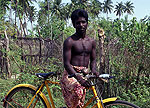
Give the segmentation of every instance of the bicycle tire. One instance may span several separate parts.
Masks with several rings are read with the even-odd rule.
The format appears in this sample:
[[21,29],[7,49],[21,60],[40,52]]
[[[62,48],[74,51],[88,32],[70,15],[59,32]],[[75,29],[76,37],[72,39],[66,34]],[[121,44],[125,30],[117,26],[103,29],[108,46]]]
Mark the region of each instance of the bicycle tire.
[[[7,94],[4,105],[5,108],[21,108],[21,107],[23,108],[27,107],[32,98],[36,91],[37,90],[32,89],[31,87],[21,86],[19,87],[17,87],[13,89]],[[46,104],[44,100],[41,96],[42,95],[38,94],[37,95],[34,100],[35,101],[31,104],[30,108],[32,108],[32,105],[33,107],[35,102],[36,104],[37,105],[33,108],[47,108]],[[37,103],[36,101],[37,99]],[[13,104],[13,107],[12,106]]]
[[104,103],[105,108],[141,108],[129,102],[120,100],[115,100],[117,101],[108,102]]

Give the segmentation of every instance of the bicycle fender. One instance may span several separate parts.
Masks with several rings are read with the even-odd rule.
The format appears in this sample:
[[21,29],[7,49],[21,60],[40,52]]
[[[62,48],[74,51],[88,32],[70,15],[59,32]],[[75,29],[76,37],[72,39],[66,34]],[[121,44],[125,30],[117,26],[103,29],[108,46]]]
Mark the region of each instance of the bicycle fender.
[[102,100],[104,104],[105,103],[115,101],[117,100],[117,97],[112,97],[114,98],[109,98]]
[[[22,87],[27,87],[32,89],[36,91],[37,88],[34,86],[30,84],[19,84],[15,86],[7,93],[7,94],[5,98],[6,99],[10,92],[14,90],[15,88]],[[41,92],[39,93],[41,97],[42,97],[46,104],[47,108],[51,108],[50,104],[48,100],[45,95]],[[4,102],[5,102],[5,101],[4,100]]]

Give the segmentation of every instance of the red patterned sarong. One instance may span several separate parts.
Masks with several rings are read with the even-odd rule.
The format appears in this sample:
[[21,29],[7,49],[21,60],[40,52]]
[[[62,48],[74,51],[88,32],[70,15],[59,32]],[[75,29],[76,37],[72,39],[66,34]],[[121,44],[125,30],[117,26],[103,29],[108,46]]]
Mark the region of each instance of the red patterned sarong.
[[[77,108],[82,108],[82,107],[84,104],[85,97],[86,93],[86,91],[85,87],[81,86],[81,85],[74,77],[70,78],[68,78],[68,74],[67,71],[64,71],[62,76],[61,83],[62,93],[64,97],[65,102],[68,108],[75,108],[79,107]],[[78,66],[73,66],[73,67],[77,72],[81,72],[81,69],[85,69],[87,67],[79,67],[78,69]]]

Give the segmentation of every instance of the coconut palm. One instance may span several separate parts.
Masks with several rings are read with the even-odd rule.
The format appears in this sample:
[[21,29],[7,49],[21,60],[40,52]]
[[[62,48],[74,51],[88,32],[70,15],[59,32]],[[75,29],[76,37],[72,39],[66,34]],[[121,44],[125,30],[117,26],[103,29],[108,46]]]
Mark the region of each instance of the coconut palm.
[[6,14],[7,9],[9,9],[9,2],[8,1],[10,0],[0,0],[0,13],[2,14]]
[[111,13],[113,9],[113,4],[112,6],[113,2],[110,0],[105,0],[103,4],[103,12],[107,14],[107,20],[108,18],[108,13]]
[[90,14],[91,12],[94,17],[97,16],[97,18],[99,14],[102,10],[102,3],[98,0],[92,0],[89,8],[90,10]]
[[88,0],[71,0],[71,4],[72,8],[71,6],[72,10],[78,9],[78,8],[87,10],[88,6]]
[[81,8],[87,10],[89,4],[88,0],[78,0],[79,8]]
[[77,1],[75,0],[71,0],[71,3],[67,3],[63,8],[63,12],[65,15],[66,19],[69,19],[73,10],[77,8],[76,5],[77,7],[76,3],[77,5]]
[[38,17],[38,21],[37,22],[41,25],[45,23],[45,21],[49,22],[50,18],[50,12],[51,14],[50,7],[52,7],[52,1],[46,0],[44,1],[39,2],[39,7],[40,11],[39,9],[37,16]]
[[[25,30],[27,26],[26,18],[28,17],[28,13],[29,11],[27,10],[30,10],[30,6],[33,2],[34,1],[36,2],[36,0],[15,0],[11,0],[12,8],[15,12],[15,27],[16,25],[16,19],[18,15],[20,23],[21,31],[23,28],[24,34],[24,35],[28,34],[26,33],[27,29],[25,32]],[[24,18],[24,23],[22,19],[22,18]]]
[[36,10],[34,6],[30,6],[30,10],[29,8],[28,12],[29,10],[28,15],[29,13],[28,17],[29,15],[29,20],[31,23],[31,29],[33,32],[33,21],[35,20]]
[[133,9],[134,7],[132,2],[131,1],[127,1],[125,4],[124,12],[128,14],[130,14],[134,13]]
[[68,21],[70,21],[67,19],[69,19],[74,8],[73,7],[72,3],[68,3],[64,5],[63,4],[61,11],[63,14],[62,13],[63,17],[62,15],[63,19],[63,20]]
[[57,17],[62,19],[63,17],[63,13],[61,12],[62,8],[62,3],[61,5],[62,1],[63,0],[54,0],[51,8],[50,8],[52,12],[52,17],[53,15],[57,16]]
[[116,16],[119,16],[119,20],[121,15],[123,15],[124,10],[125,6],[124,7],[123,2],[118,3],[118,1],[116,6],[115,4],[115,11],[113,12],[116,12]]
[[62,10],[64,17],[65,21],[66,20],[70,18],[72,11],[76,9],[81,8],[85,9],[87,7],[87,3],[86,5],[87,1],[83,0],[71,0],[71,3],[67,3],[65,6],[64,5]]

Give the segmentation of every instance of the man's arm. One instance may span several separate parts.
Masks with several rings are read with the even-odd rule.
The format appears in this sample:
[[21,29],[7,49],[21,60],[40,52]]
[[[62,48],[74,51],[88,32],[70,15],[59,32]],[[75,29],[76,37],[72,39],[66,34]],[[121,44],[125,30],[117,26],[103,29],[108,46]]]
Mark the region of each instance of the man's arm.
[[96,43],[93,39],[92,46],[92,51],[90,57],[90,66],[91,72],[95,74],[97,76],[98,76],[98,72],[96,72]]
[[63,46],[63,58],[64,66],[65,70],[69,73],[68,74],[72,75],[70,74],[75,74],[76,72],[73,68],[70,63],[71,61],[71,52],[72,44],[72,40],[69,38],[65,40]]

